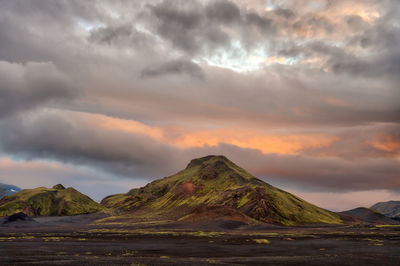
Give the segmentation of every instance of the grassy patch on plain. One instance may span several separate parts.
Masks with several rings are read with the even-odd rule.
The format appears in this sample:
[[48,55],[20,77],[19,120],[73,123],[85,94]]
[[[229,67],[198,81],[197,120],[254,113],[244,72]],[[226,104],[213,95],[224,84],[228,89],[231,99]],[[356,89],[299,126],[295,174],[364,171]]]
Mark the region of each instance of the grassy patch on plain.
[[267,239],[252,239],[253,241],[254,242],[258,244],[266,244],[268,245],[272,243]]

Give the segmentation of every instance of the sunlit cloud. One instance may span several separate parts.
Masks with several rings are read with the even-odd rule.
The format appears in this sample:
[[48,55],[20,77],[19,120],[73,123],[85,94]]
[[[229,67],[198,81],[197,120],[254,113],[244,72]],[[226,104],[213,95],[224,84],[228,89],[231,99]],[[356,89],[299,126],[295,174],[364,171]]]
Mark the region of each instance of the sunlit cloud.
[[400,139],[398,138],[396,139],[392,136],[385,136],[377,140],[370,142],[369,143],[369,144],[378,149],[394,154],[400,159]]
[[143,134],[158,141],[184,149],[208,146],[217,146],[220,144],[227,144],[234,145],[239,147],[259,150],[264,153],[289,154],[298,154],[304,149],[328,146],[338,139],[334,136],[328,136],[321,134],[287,134],[275,135],[271,133],[239,128],[201,129],[195,130],[182,127],[177,125],[163,126],[151,126],[135,121],[109,117],[97,114],[79,113],[74,113],[75,116],[84,123],[98,130],[105,130],[119,132],[125,132],[137,134]]

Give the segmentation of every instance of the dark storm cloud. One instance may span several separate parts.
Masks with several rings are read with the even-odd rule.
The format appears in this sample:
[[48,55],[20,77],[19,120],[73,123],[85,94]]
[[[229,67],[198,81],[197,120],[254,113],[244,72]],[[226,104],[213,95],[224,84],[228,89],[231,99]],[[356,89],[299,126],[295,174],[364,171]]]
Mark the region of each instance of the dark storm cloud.
[[293,29],[298,31],[305,30],[322,31],[328,34],[329,34],[334,30],[334,26],[329,19],[326,18],[315,14],[309,14],[303,17],[302,17],[296,21],[293,25]]
[[[390,76],[396,78],[400,72],[400,29],[395,21],[398,20],[399,11],[396,12],[396,5],[399,10],[399,4],[393,4],[393,10],[391,10],[378,20],[376,24],[368,28],[360,34],[353,37],[349,41],[351,45],[357,45],[365,49],[372,49],[373,53],[368,56],[358,57],[355,55],[351,56],[331,57],[330,62],[334,71],[348,72],[355,75],[362,75],[368,77]],[[346,54],[344,50],[342,54]]]
[[215,1],[210,4],[206,7],[206,12],[207,18],[212,20],[226,24],[235,23],[240,22],[241,11],[240,10],[234,3],[227,1],[219,0],[221,1]]
[[275,14],[279,16],[285,17],[286,19],[290,19],[295,17],[295,13],[292,10],[283,8],[278,8],[273,11],[274,13]]
[[196,64],[192,62],[187,60],[182,59],[180,60],[176,60],[165,63],[157,67],[142,69],[141,76],[145,78],[151,78],[164,75],[174,75],[186,74],[195,78],[199,80],[205,80],[205,74],[201,67]]
[[102,27],[92,31],[89,39],[92,41],[103,43],[110,44],[117,41],[122,37],[126,36],[130,36],[134,34],[132,25],[120,25],[122,26],[111,27],[113,26],[107,27]]
[[367,28],[368,27],[368,23],[361,17],[357,15],[351,15],[353,16],[348,16],[346,19],[347,24],[353,29],[358,30],[362,30]]
[[397,54],[391,54],[381,55],[380,58],[373,60],[369,59],[345,58],[340,59],[332,57],[328,62],[328,64],[331,68],[335,72],[340,74],[345,73],[352,76],[364,76],[368,78],[373,78],[385,76],[392,76],[392,78],[398,79],[398,74],[400,71],[400,52],[397,52]]
[[[211,27],[212,24],[207,20],[207,15],[201,3],[194,1],[179,1],[179,5],[177,1],[165,1],[157,5],[150,7],[150,23],[155,22],[154,26],[159,36],[161,36],[169,41],[176,47],[190,54],[194,54],[199,52],[203,49],[214,49],[229,44],[230,38],[226,33],[219,28],[218,21]],[[211,11],[210,16],[214,15]]]
[[147,177],[159,174],[167,169],[169,164],[173,166],[178,150],[165,144],[157,142],[142,134],[126,134],[122,132],[104,131],[98,131],[94,128],[85,125],[83,120],[71,119],[67,116],[54,113],[43,112],[27,117],[14,117],[0,122],[0,146],[3,151],[27,160],[38,159],[50,159],[68,163],[86,165],[119,175],[131,177],[143,176]]
[[[258,14],[254,12],[250,12],[246,14],[245,15],[245,20],[248,24],[249,25],[257,27],[262,33],[267,32],[270,30],[272,24],[272,20],[268,18],[261,16]],[[269,36],[265,36],[263,37],[267,37]]]
[[[184,2],[180,5],[173,1],[145,5],[146,16],[130,17],[118,9],[124,16],[109,23],[108,18],[105,14],[95,16],[101,9],[101,5],[95,5],[92,13],[88,12],[81,14],[73,7],[66,7],[70,17],[87,19],[92,28],[87,35],[78,36],[68,44],[57,40],[66,38],[58,29],[43,25],[27,13],[13,9],[13,20],[8,24],[21,29],[14,34],[5,35],[4,43],[14,35],[21,41],[13,41],[8,48],[4,47],[4,55],[9,51],[13,51],[23,58],[48,59],[64,69],[67,64],[70,71],[75,71],[82,75],[87,68],[91,75],[82,77],[95,95],[99,94],[92,82],[103,78],[95,69],[109,65],[110,72],[118,70],[118,74],[108,75],[116,95],[124,89],[132,92],[114,101],[134,101],[142,88],[147,88],[154,83],[159,86],[153,89],[154,94],[147,96],[148,102],[142,104],[158,106],[163,110],[157,113],[157,109],[147,112],[147,119],[162,119],[176,115],[165,111],[176,112],[183,119],[191,120],[191,116],[201,116],[208,120],[240,119],[260,124],[275,124],[278,120],[285,124],[341,124],[390,121],[396,121],[399,109],[390,104],[382,109],[387,93],[374,99],[372,91],[378,87],[373,83],[379,83],[381,87],[395,89],[398,58],[394,53],[396,39],[395,28],[387,26],[386,34],[371,38],[381,31],[377,30],[363,32],[363,40],[370,36],[369,46],[372,51],[377,47],[382,47],[382,43],[392,43],[384,54],[361,59],[354,53],[320,38],[300,45],[293,36],[288,35],[282,43],[275,39],[273,34],[260,34],[265,30],[277,27],[281,30],[286,26],[290,29],[292,24],[304,20],[302,24],[306,25],[315,15],[299,16],[288,24],[283,24],[268,12],[264,14],[250,8],[245,9],[229,1],[191,2]],[[230,42],[225,41],[219,42],[218,38],[239,38],[248,49],[247,42],[265,45],[271,40],[271,47],[265,51],[273,55],[307,59],[316,56],[328,59],[320,68],[326,68],[334,73],[325,73],[316,68],[311,69],[295,64],[291,67],[279,66],[266,66],[265,79],[254,79],[253,76],[208,68],[204,62],[199,65],[190,63],[190,54],[187,59],[188,63],[181,62],[169,54],[182,52],[180,43],[177,47],[168,47],[162,51],[157,51],[154,43],[158,37],[163,44],[172,40],[170,35],[162,36],[168,32],[179,35],[188,51],[196,51],[198,56],[205,56],[200,52],[211,47],[230,47]],[[165,85],[165,79],[170,75],[153,75],[152,78],[136,80],[129,77],[140,77],[142,73],[161,74],[175,72],[199,77],[212,75],[216,76],[208,86],[186,84],[187,79],[179,79],[179,75],[174,75],[174,80]],[[190,87],[191,92],[201,89],[204,93],[196,105],[180,105],[168,107],[172,102],[180,102],[183,94],[178,87]],[[43,41],[38,42],[31,33],[18,24],[18,11],[26,17],[27,23],[38,29],[43,28],[56,34],[43,34]],[[335,106],[320,100],[324,95],[333,96],[349,104],[346,106]],[[62,20],[70,26],[66,28],[67,35],[73,36],[78,24],[77,20],[68,17]],[[169,97],[159,96],[157,91],[160,86],[169,93]],[[105,108],[95,102],[95,112],[105,112]],[[118,108],[122,108],[119,115],[128,111],[117,105],[112,113],[118,115]],[[157,35],[159,27],[172,27],[171,31],[161,32]],[[134,27],[139,24],[145,27],[147,33],[140,32]],[[129,50],[129,54],[117,54],[121,47]],[[207,31],[221,31],[224,33],[207,35]],[[93,46],[85,47],[87,39],[93,42]],[[74,6],[76,2],[62,2],[64,4]],[[47,41],[46,36],[55,36],[53,40]],[[95,24],[89,22],[100,20],[103,24]],[[107,44],[109,50],[102,50],[103,44]],[[37,17],[45,17],[49,15],[38,13]],[[363,99],[360,104],[354,104],[357,99]],[[204,105],[210,105],[209,111],[205,111]],[[370,104],[362,105],[363,100],[368,100]],[[274,79],[276,75],[282,76],[279,80]],[[387,22],[382,20],[382,28]],[[394,93],[389,98],[398,97]],[[276,8],[272,13],[280,12]],[[175,95],[180,95],[175,99],[171,99]],[[391,78],[384,77],[391,73]],[[376,80],[369,82],[370,77]],[[156,84],[155,79],[161,80]]]
[[18,0],[12,1],[0,0],[0,38],[1,42],[0,49],[0,60],[23,63],[30,61],[58,61],[65,60],[64,55],[59,51],[64,49],[63,44],[67,39],[79,41],[73,33],[78,21],[102,21],[105,17],[96,4],[83,1],[58,1],[42,0],[38,1],[28,0]]
[[25,65],[8,63],[4,61],[0,61],[0,118],[8,116],[19,112],[24,111],[51,103],[63,102],[71,100],[79,95],[80,91],[76,88],[71,80],[62,73],[51,63],[28,63]]
[[151,38],[147,35],[138,31],[132,24],[124,24],[122,25],[115,25],[104,27],[102,27],[92,30],[88,39],[91,42],[95,42],[101,44],[111,45],[126,47],[134,47],[137,49],[143,49],[152,42]]
[[[273,20],[254,11],[250,10],[240,10],[238,6],[233,2],[224,0],[214,1],[204,4],[199,1],[172,1],[166,0],[158,4],[150,6],[147,20],[148,24],[155,28],[158,35],[171,42],[177,48],[191,55],[195,55],[201,53],[209,53],[219,48],[230,48],[231,42],[235,37],[239,37],[245,44],[250,44],[254,43],[253,38],[260,38],[260,35],[266,37],[274,31]],[[223,28],[229,28],[239,34],[233,34]],[[250,39],[249,38],[251,31],[255,31]]]
[[2,7],[2,13],[8,16],[21,15],[19,16],[34,17],[38,20],[43,20],[43,22],[48,22],[52,21],[55,23],[60,23],[64,24],[71,21],[76,17],[94,18],[102,15],[96,4],[74,0],[67,1],[63,0],[60,1],[44,0],[37,1],[33,0],[15,0],[13,1],[1,0],[0,3]]

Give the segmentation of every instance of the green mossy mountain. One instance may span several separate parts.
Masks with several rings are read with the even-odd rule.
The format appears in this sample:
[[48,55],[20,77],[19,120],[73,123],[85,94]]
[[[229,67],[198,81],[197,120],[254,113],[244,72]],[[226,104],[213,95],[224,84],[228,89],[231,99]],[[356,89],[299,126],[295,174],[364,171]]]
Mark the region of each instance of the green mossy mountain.
[[79,192],[73,188],[66,188],[60,184],[51,188],[41,187],[33,189],[26,189],[12,195],[4,197],[0,201],[0,216],[9,216],[18,212],[22,212],[30,216],[59,216],[84,214],[98,212],[104,210],[105,208],[91,199],[87,196]]
[[124,211],[144,211],[150,213],[166,213],[170,212],[179,213],[184,217],[197,209],[206,206],[225,206],[229,208],[234,208],[252,219],[266,223],[275,224],[291,225],[317,223],[338,224],[342,223],[339,215],[311,204],[294,195],[272,186],[253,176],[223,156],[209,156],[192,160],[185,169],[174,175],[154,181],[139,189],[132,189],[127,193],[108,196],[100,202],[104,206]]
[[400,201],[390,201],[386,202],[381,202],[377,203],[370,208],[381,213],[388,217],[395,218],[400,218]]

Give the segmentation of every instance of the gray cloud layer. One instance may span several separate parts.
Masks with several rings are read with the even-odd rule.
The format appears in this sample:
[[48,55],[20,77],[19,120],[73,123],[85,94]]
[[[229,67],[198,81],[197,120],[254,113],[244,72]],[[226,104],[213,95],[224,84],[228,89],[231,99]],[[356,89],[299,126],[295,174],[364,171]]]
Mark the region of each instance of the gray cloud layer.
[[0,61],[0,118],[8,116],[18,112],[28,110],[46,104],[51,103],[64,102],[73,99],[79,95],[79,91],[68,77],[62,73],[51,63],[32,63],[30,62],[25,65],[11,63],[4,61]]
[[164,144],[155,142],[144,135],[136,135],[112,132],[97,131],[89,126],[85,126],[84,121],[76,121],[65,116],[44,112],[24,118],[19,117],[4,121],[0,128],[2,148],[6,153],[14,154],[22,158],[30,160],[36,158],[56,160],[71,163],[95,166],[107,171],[125,176],[140,176],[148,177],[160,173],[160,169],[168,169],[168,165],[172,163],[177,150]]
[[[230,1],[226,0],[194,1],[58,1],[0,1],[0,147],[4,155],[33,160],[39,158],[88,166],[126,177],[151,177],[174,173],[193,157],[214,153],[226,154],[258,175],[311,185],[323,190],[383,188],[400,190],[398,159],[399,153],[400,91],[399,87],[400,59],[400,3],[394,0],[376,1],[319,1],[319,7],[308,1],[285,0],[267,8],[264,1]],[[257,150],[245,149],[223,142],[214,147],[184,148],[154,140],[145,134],[131,134],[115,131],[99,131],[83,122],[76,111],[140,121],[145,124],[179,126],[195,130],[221,128],[256,129],[262,132],[304,134],[313,133],[324,134],[337,138],[331,145],[303,149],[296,155],[264,154]]]

